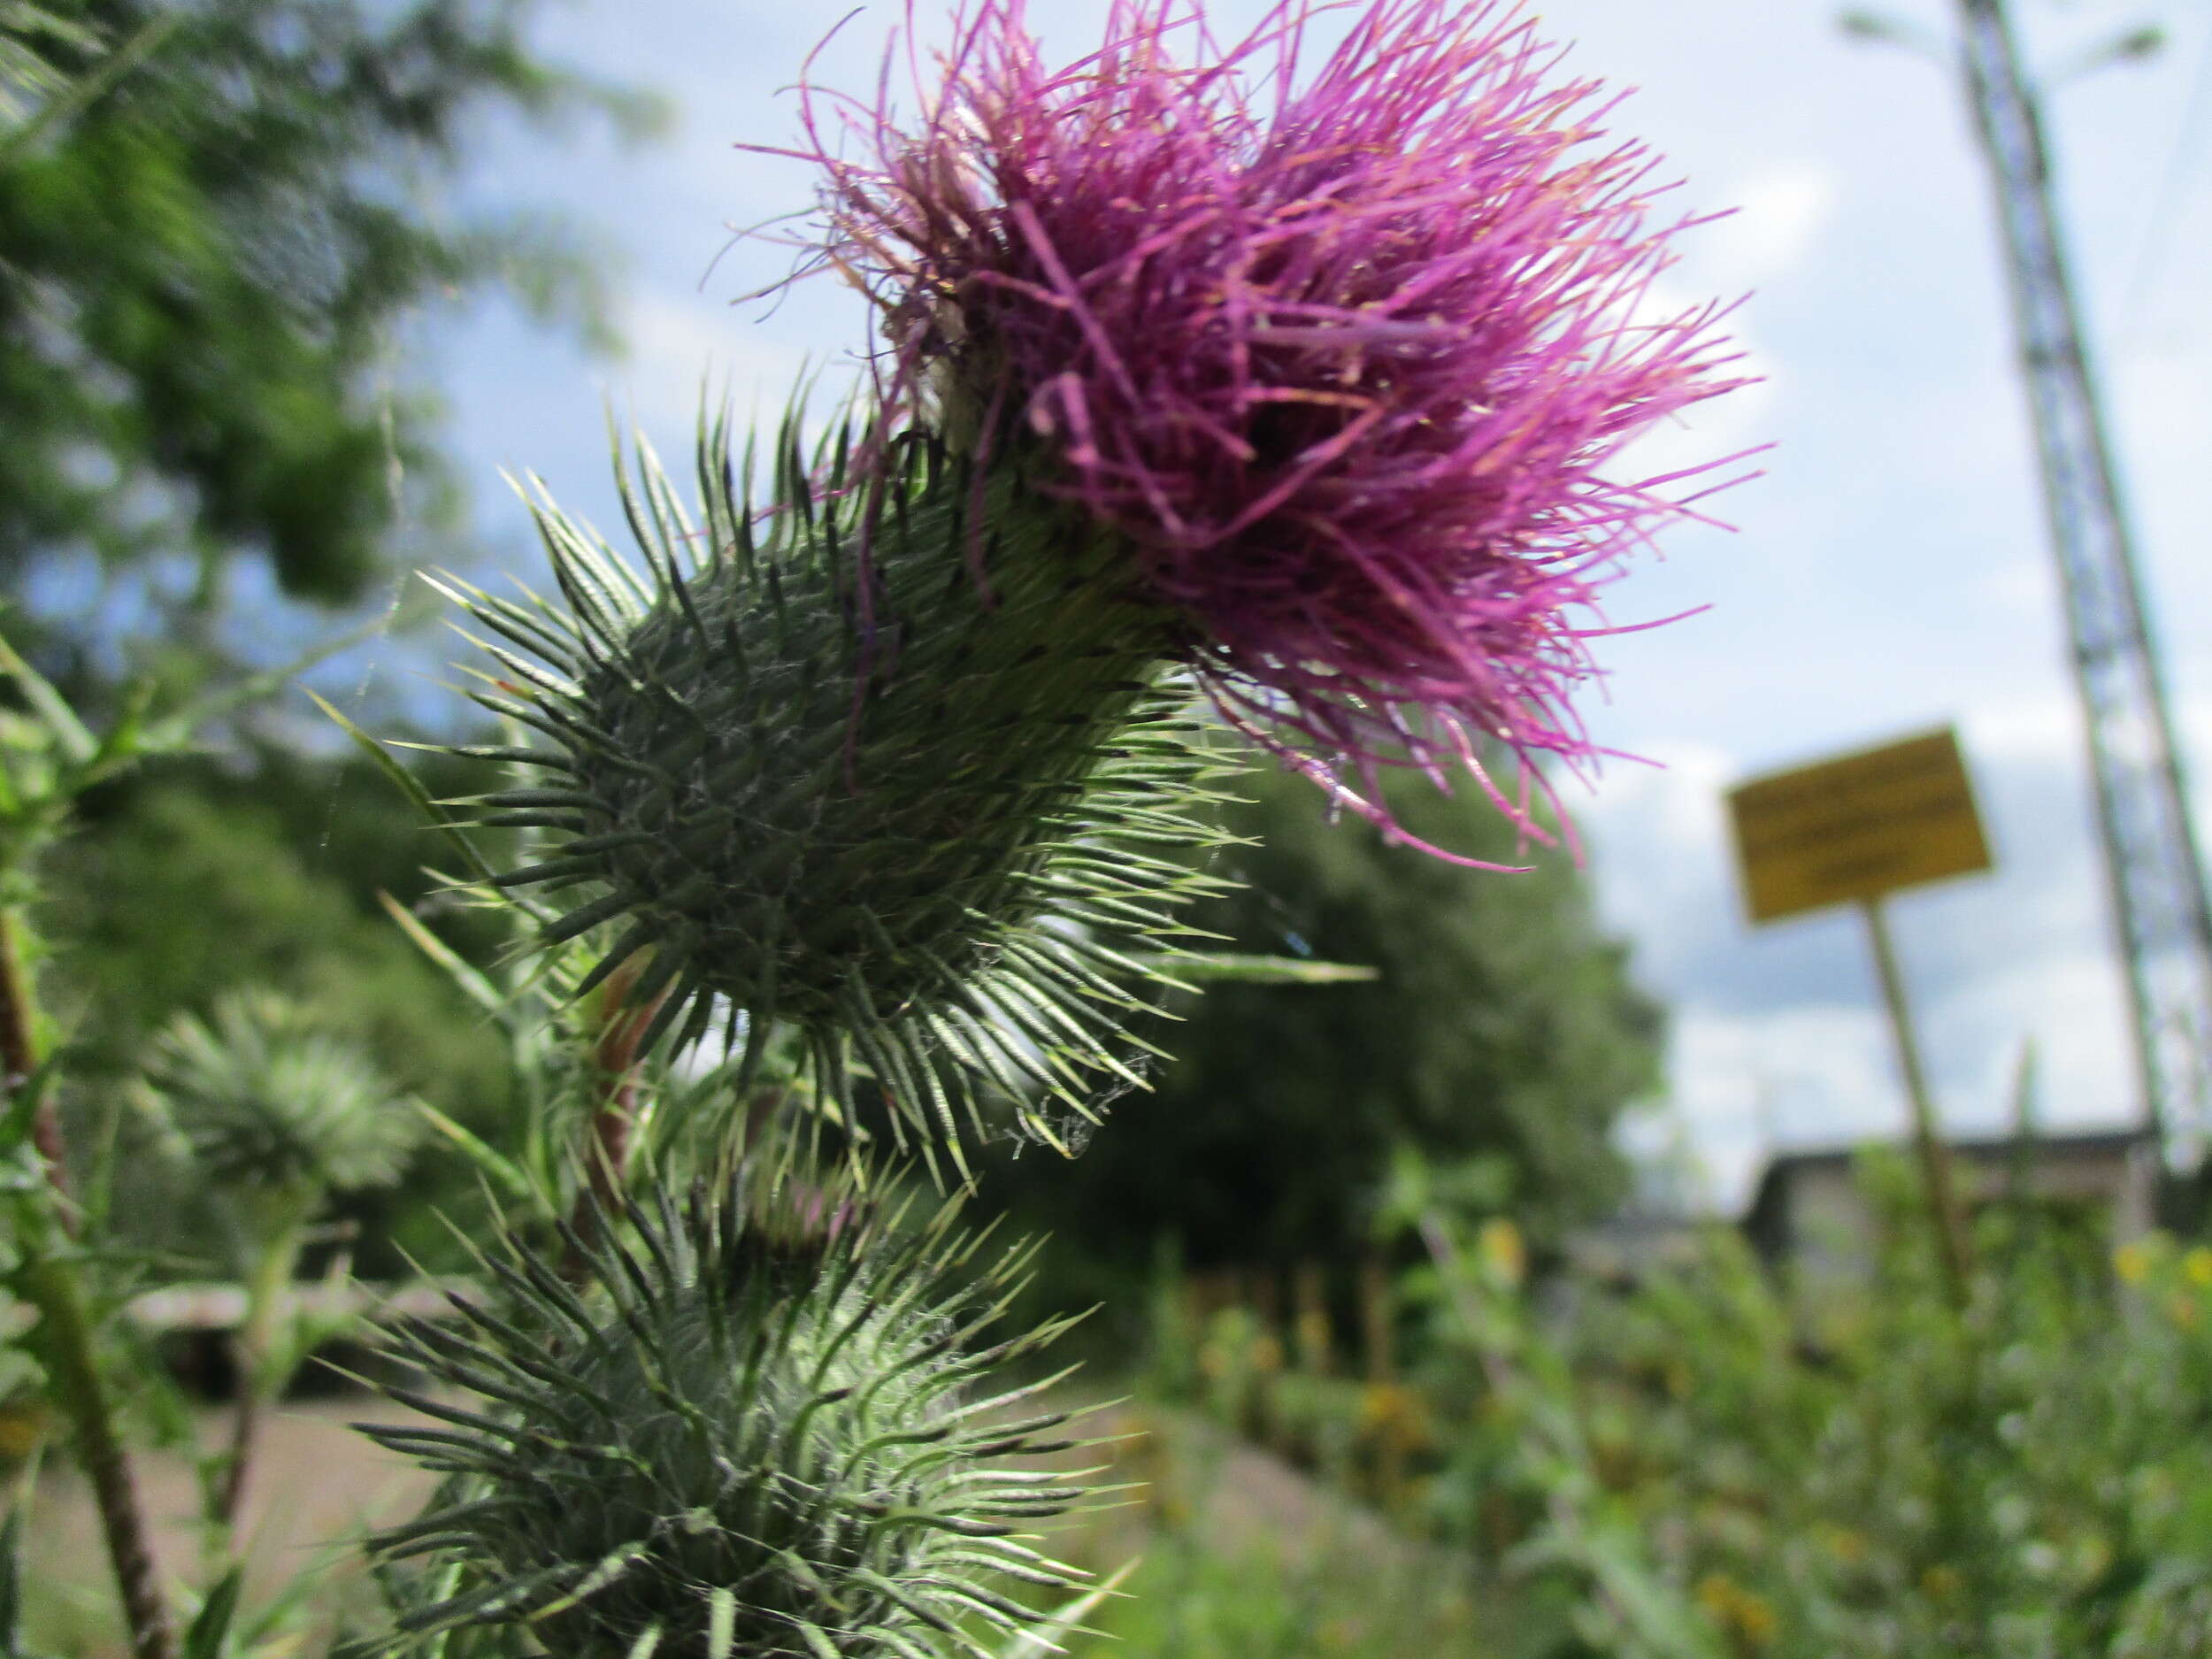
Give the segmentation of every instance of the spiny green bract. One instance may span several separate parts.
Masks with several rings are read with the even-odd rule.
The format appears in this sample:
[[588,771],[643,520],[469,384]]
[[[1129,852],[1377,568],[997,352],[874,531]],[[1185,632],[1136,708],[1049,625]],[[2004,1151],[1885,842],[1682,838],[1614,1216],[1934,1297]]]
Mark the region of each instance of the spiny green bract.
[[396,1180],[419,1136],[421,1119],[364,1051],[315,1024],[308,1011],[275,992],[251,989],[227,995],[216,1002],[211,1022],[182,1014],[155,1039],[145,1066],[145,1083],[172,1125],[188,1144],[197,1170],[217,1186],[313,1193],[375,1187]]
[[1217,767],[1185,687],[1163,674],[1171,618],[1125,595],[1099,538],[1003,466],[979,479],[931,442],[909,438],[864,468],[836,458],[810,471],[787,433],[773,509],[757,516],[741,497],[722,432],[705,426],[698,454],[704,523],[695,526],[642,444],[639,487],[618,464],[645,576],[547,502],[534,506],[566,609],[449,589],[489,631],[501,676],[480,701],[551,742],[472,752],[539,769],[542,776],[480,798],[487,824],[538,830],[540,854],[498,885],[577,896],[544,915],[548,946],[603,927],[608,942],[585,987],[636,959],[635,1006],[663,999],[650,1035],[701,1036],[721,1005],[756,1055],[780,1028],[803,1033],[811,1082],[833,1115],[849,1107],[855,1067],[869,1071],[908,1119],[954,1130],[983,1085],[1088,1116],[1097,1093],[1133,1081],[1120,1023],[1148,977],[1125,948],[1173,941],[1179,905],[1209,887],[1188,853],[1219,838],[1194,820]]
[[[431,1376],[437,1395],[392,1391],[442,1427],[367,1426],[375,1440],[451,1477],[427,1513],[371,1540],[382,1563],[426,1556],[440,1589],[401,1615],[395,1645],[473,1624],[526,1631],[564,1659],[930,1658],[990,1653],[968,1631],[1019,1631],[1033,1616],[1002,1592],[1006,1579],[1064,1587],[1073,1572],[1022,1542],[1022,1526],[1060,1511],[1076,1494],[1053,1474],[998,1466],[998,1457],[1065,1448],[1034,1438],[1065,1421],[1060,1413],[1019,1417],[1018,1402],[1046,1384],[976,1399],[970,1388],[1050,1332],[979,1352],[972,1340],[1002,1307],[1026,1250],[1016,1246],[986,1271],[952,1276],[978,1248],[945,1212],[909,1233],[811,1194],[780,1206],[808,1225],[756,1230],[733,1199],[628,1216],[629,1242],[569,1243],[592,1283],[579,1292],[519,1247],[487,1263],[499,1294],[445,1326],[414,1321],[399,1331],[400,1355]],[[450,1404],[454,1387],[484,1396],[481,1412]]]

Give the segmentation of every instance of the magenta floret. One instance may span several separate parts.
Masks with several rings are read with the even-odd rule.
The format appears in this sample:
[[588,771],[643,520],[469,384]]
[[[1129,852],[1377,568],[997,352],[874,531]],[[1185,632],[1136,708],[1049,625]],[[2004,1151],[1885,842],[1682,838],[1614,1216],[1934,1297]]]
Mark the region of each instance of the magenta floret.
[[[826,256],[879,300],[888,342],[880,375],[888,419],[919,419],[990,445],[1042,447],[1048,488],[1125,537],[1148,588],[1178,618],[1181,648],[1231,715],[1317,772],[1364,775],[1399,759],[1435,769],[1499,741],[1524,758],[1590,755],[1568,696],[1590,674],[1595,591],[1658,526],[1687,512],[1684,479],[1609,477],[1621,448],[1655,421],[1737,384],[1714,306],[1655,319],[1646,294],[1684,219],[1653,227],[1654,157],[1598,127],[1613,105],[1595,81],[1557,78],[1559,53],[1511,6],[1450,0],[1374,0],[1342,8],[1283,0],[1248,37],[1224,44],[1181,0],[1113,0],[1099,52],[1056,66],[1027,31],[1023,0],[980,0],[962,10],[918,118],[902,123],[885,92],[830,120],[809,92],[810,157],[827,170]],[[1310,72],[1308,34],[1326,12],[1351,12],[1351,33]]]

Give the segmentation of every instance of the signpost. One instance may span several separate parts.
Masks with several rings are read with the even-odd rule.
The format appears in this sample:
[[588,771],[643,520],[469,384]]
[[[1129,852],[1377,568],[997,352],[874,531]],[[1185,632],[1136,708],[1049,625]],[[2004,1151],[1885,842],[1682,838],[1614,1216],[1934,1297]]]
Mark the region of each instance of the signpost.
[[1755,925],[1842,903],[1855,903],[1864,918],[1915,1125],[1915,1137],[1934,1210],[1940,1256],[1953,1299],[1963,1302],[1970,1263],[1966,1231],[1913,1025],[1882,901],[1892,891],[1990,869],[1989,849],[1954,733],[1947,728],[1740,784],[1728,796],[1747,908]]

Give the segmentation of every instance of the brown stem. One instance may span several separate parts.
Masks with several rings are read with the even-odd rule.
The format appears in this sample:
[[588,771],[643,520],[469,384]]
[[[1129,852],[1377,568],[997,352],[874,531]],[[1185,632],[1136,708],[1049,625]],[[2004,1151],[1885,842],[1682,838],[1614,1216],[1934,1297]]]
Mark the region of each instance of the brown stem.
[[[73,1424],[78,1455],[92,1486],[135,1659],[173,1659],[174,1641],[148,1527],[102,1371],[74,1263],[42,1251],[22,1271],[17,1281],[26,1300],[40,1315],[40,1347],[57,1402]],[[13,907],[0,906],[0,1059],[9,1095],[27,1084],[40,1065],[35,999],[23,953],[20,918]],[[35,1144],[47,1171],[52,1213],[64,1234],[74,1234],[78,1222],[65,1189],[66,1170],[58,1116],[50,1096],[41,1102],[32,1126]]]
[[259,1388],[242,1376],[232,1422],[232,1432],[221,1479],[215,1496],[212,1519],[234,1545],[238,1518],[243,1502],[253,1451],[257,1443],[263,1403]]
[[1911,1110],[1915,1141],[1921,1164],[1941,1282],[1954,1313],[1963,1315],[1970,1303],[1974,1271],[1971,1240],[1953,1167],[1926,1075],[1882,897],[1878,895],[1860,902],[1891,1025],[1899,1068]]
[[275,1355],[283,1310],[297,1264],[303,1223],[281,1225],[252,1262],[247,1285],[247,1306],[232,1345],[236,1375],[232,1433],[220,1483],[214,1496],[212,1519],[234,1545],[264,1410],[280,1393],[286,1378],[277,1373]]
[[135,1483],[96,1359],[91,1328],[73,1276],[65,1264],[49,1256],[30,1266],[20,1278],[27,1301],[41,1312],[42,1353],[50,1370],[55,1394],[75,1430],[78,1454],[93,1488],[107,1549],[130,1633],[134,1659],[173,1659],[173,1636]]
[[[589,1242],[595,1234],[597,1215],[612,1212],[619,1205],[634,1127],[641,1041],[667,992],[641,1006],[630,1006],[627,1000],[645,962],[635,957],[609,977],[601,994],[602,1025],[592,1051],[600,1094],[591,1122],[590,1139],[584,1153],[587,1179],[571,1210],[571,1226],[578,1239]],[[571,1277],[580,1273],[581,1262],[570,1260]]]

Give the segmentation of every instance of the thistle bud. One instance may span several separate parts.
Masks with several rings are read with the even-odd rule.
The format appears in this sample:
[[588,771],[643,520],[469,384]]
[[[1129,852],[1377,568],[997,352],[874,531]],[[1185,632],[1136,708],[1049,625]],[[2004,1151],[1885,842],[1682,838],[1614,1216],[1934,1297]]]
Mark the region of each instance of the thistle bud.
[[647,571],[641,573],[546,501],[535,511],[567,604],[565,614],[450,588],[493,633],[503,674],[484,705],[552,740],[549,746],[486,752],[550,774],[483,797],[488,824],[539,830],[542,854],[498,885],[577,896],[545,919],[547,946],[603,927],[608,942],[584,988],[639,957],[633,1002],[660,1007],[649,1036],[697,1037],[725,1005],[757,1055],[780,1029],[801,1033],[813,1082],[841,1110],[859,1066],[912,1117],[951,1125],[981,1081],[1086,1111],[1099,1083],[1133,1079],[1117,1032],[1140,973],[1117,943],[1174,937],[1178,904],[1210,887],[1178,852],[1215,839],[1187,815],[1207,799],[1211,762],[1175,680],[1162,678],[1164,614],[1127,595],[1091,529],[1003,469],[976,478],[929,443],[903,442],[864,468],[808,468],[787,449],[775,506],[758,516],[740,498],[719,432],[707,432],[699,454],[705,523],[696,528],[645,449],[639,489],[622,478]]
[[[455,1477],[422,1517],[371,1540],[382,1563],[429,1557],[444,1591],[401,1614],[396,1643],[474,1624],[531,1630],[548,1650],[580,1659],[767,1659],[767,1655],[936,1655],[978,1651],[958,1625],[1019,1631],[1032,1616],[998,1587],[1006,1579],[1063,1587],[1072,1571],[1030,1548],[1021,1531],[1075,1495],[1054,1476],[1000,1466],[996,1459],[1035,1450],[1061,1414],[1023,1415],[1017,1403],[1033,1387],[979,1399],[972,1391],[1007,1351],[977,1352],[972,1340],[998,1306],[1023,1252],[1010,1251],[995,1271],[950,1278],[973,1248],[945,1214],[910,1233],[841,1207],[799,1248],[788,1234],[764,1241],[738,1201],[629,1216],[632,1238],[584,1248],[593,1287],[579,1294],[520,1247],[487,1264],[499,1294],[490,1308],[460,1303],[456,1324],[411,1323],[398,1333],[403,1357],[431,1374],[434,1392],[393,1394],[441,1426],[368,1426],[374,1440]],[[482,1410],[450,1404],[455,1388],[483,1395]]]
[[388,1185],[398,1178],[419,1136],[419,1119],[366,1053],[316,1024],[301,1006],[273,992],[252,989],[225,995],[214,1007],[211,1022],[180,1015],[155,1040],[145,1069],[145,1083],[157,1105],[188,1145],[199,1173],[217,1187],[315,1198],[330,1190],[355,1190]]

